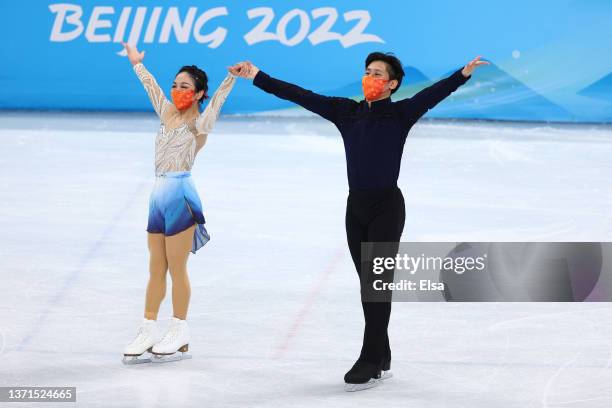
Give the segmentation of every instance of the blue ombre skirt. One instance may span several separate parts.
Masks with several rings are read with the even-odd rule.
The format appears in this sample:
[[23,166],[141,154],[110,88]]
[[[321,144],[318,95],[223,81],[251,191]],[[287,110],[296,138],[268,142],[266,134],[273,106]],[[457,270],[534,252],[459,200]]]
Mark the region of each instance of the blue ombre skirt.
[[194,232],[193,243],[191,252],[194,253],[211,239],[204,225],[205,221],[201,202],[192,179],[190,171],[170,171],[156,174],[156,178],[153,190],[150,195],[147,232],[154,233],[162,233],[166,236],[174,235],[189,228],[195,223],[196,227]]

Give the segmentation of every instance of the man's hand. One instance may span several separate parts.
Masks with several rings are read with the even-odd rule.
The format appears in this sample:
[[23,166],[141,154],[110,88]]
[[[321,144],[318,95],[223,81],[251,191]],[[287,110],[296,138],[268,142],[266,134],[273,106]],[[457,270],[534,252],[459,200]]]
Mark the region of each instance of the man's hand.
[[240,62],[230,67],[228,67],[228,71],[234,75],[240,77],[249,79],[253,79],[260,70],[249,61],[243,61],[245,62]]
[[128,44],[124,42],[122,42],[122,44],[126,50],[127,56],[132,65],[135,65],[143,61],[145,55],[145,51],[139,52],[136,47],[136,46],[133,47]]
[[483,65],[487,65],[491,63],[487,61],[480,61],[478,60],[482,57],[481,56],[477,56],[476,58],[471,61],[464,67],[462,71],[461,71],[464,77],[469,77],[478,66]]

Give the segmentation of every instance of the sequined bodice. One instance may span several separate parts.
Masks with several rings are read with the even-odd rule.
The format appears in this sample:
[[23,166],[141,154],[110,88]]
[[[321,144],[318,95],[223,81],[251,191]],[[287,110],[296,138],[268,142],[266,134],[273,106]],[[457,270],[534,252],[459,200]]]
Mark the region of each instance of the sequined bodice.
[[155,144],[155,167],[156,173],[168,171],[189,171],[193,166],[196,154],[196,142],[195,135],[185,123],[176,128],[168,129],[162,122],[157,134]]

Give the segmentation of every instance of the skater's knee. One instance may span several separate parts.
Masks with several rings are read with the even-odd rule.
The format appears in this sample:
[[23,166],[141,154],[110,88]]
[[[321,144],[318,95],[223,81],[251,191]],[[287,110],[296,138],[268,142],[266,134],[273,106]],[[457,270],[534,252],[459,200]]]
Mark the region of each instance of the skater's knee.
[[187,272],[186,268],[184,264],[178,263],[174,266],[171,262],[169,269],[170,275],[173,282],[179,282],[187,280]]
[[151,268],[150,271],[149,278],[150,282],[154,282],[158,285],[166,285],[167,269],[165,268]]
[[187,255],[182,253],[178,253],[168,257],[168,269],[170,273],[174,280],[174,277],[186,273],[187,259]]
[[168,261],[166,257],[165,253],[152,253],[150,257],[149,266],[150,264],[150,269],[151,273],[164,274],[168,271]]
[[158,264],[152,263],[149,268],[150,276],[153,279],[159,280],[163,280],[165,281],[167,275],[168,269],[168,268],[167,264]]

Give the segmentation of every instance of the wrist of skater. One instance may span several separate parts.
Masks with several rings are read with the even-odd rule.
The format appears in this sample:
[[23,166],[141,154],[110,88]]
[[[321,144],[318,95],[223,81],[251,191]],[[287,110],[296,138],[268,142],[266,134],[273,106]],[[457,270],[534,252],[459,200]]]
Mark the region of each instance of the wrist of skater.
[[132,66],[133,70],[138,73],[139,72],[145,70],[144,64],[141,62],[136,62],[138,63],[132,64]]
[[251,79],[254,80],[254,79],[260,71],[260,69],[254,66],[252,67],[253,71],[251,74]]
[[263,89],[265,88],[267,84],[269,84],[270,80],[270,76],[261,70],[258,69],[257,72],[253,78],[253,85]]
[[469,73],[467,72],[465,67],[462,67],[455,72],[455,75],[459,81],[459,82],[464,83],[471,78],[471,73]]

